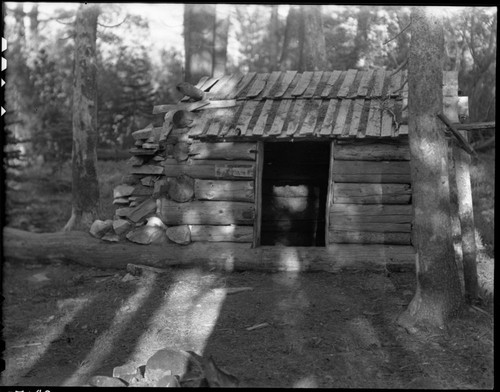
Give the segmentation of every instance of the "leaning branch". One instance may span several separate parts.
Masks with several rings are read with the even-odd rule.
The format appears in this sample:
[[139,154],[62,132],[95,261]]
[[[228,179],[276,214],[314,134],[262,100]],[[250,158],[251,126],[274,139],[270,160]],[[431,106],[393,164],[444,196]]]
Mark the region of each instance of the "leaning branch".
[[476,157],[477,157],[477,153],[474,150],[466,140],[459,132],[451,122],[444,114],[438,112],[437,116],[447,127],[456,138],[458,140],[459,144],[460,147],[470,154]]

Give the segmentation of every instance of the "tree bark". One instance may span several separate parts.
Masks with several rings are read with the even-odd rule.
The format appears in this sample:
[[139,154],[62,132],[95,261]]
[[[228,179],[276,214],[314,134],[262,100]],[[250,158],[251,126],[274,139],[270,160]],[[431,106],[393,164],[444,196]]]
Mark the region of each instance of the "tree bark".
[[63,230],[88,229],[97,216],[99,204],[99,188],[96,169],[97,165],[97,141],[98,137],[97,120],[97,87],[96,42],[97,22],[100,11],[99,6],[95,5],[82,4],[77,12],[75,24],[75,48],[73,94],[73,137],[72,160],[72,215]]
[[414,222],[413,227],[413,237],[416,253],[417,290],[407,309],[399,316],[398,323],[412,332],[422,324],[443,328],[448,318],[455,315],[463,303],[457,267],[455,263],[451,234],[449,181],[448,176],[447,144],[437,115],[442,109],[442,77],[444,36],[442,24],[429,10],[421,7],[415,7],[412,11],[412,32],[409,65],[409,137],[413,196],[412,197]]
[[321,6],[315,5],[306,5],[302,7],[302,13],[304,24],[304,32],[303,36],[304,42],[302,53],[302,61],[303,71],[324,71],[327,67],[327,63],[325,39],[323,28],[323,24],[321,12]]
[[214,34],[215,30],[215,4],[184,4],[184,34],[185,56],[185,81],[195,85],[202,76],[212,76],[213,72],[214,56],[214,46],[215,38]]

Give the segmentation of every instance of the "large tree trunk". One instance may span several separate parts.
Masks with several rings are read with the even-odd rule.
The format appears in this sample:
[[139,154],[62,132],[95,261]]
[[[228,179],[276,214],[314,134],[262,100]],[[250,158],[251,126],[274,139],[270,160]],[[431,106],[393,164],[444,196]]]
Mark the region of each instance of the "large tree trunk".
[[213,74],[214,77],[220,77],[226,74],[228,36],[230,21],[230,12],[228,6],[224,8],[219,4],[217,8],[216,18],[214,26],[214,33]]
[[63,229],[65,231],[83,229],[88,229],[96,218],[99,205],[99,188],[96,170],[97,164],[97,154],[96,150],[98,137],[97,122],[97,86],[96,43],[97,21],[100,11],[99,6],[95,5],[82,4],[77,12],[75,24],[75,48],[73,94],[73,137],[72,160],[72,215]]
[[436,114],[442,111],[442,78],[444,33],[440,20],[426,9],[417,6],[412,12],[412,32],[408,74],[409,84],[409,137],[413,196],[412,198],[414,221],[413,226],[414,244],[417,254],[416,266],[417,276],[417,290],[407,309],[400,315],[398,323],[411,331],[422,323],[442,328],[449,317],[455,315],[463,302],[457,267],[455,263],[451,234],[449,181],[448,176],[447,144]]
[[324,71],[327,67],[327,62],[325,40],[321,11],[321,6],[315,5],[305,5],[301,7],[303,20],[303,44],[301,56],[301,64],[303,69],[298,69],[302,71]]
[[184,4],[184,34],[185,56],[185,81],[195,85],[202,76],[212,76],[213,72],[214,57],[215,27],[215,4]]
[[271,14],[269,28],[270,41],[269,66],[269,70],[270,72],[278,70],[279,42],[280,38],[279,24],[278,13],[278,9],[279,5],[271,5]]

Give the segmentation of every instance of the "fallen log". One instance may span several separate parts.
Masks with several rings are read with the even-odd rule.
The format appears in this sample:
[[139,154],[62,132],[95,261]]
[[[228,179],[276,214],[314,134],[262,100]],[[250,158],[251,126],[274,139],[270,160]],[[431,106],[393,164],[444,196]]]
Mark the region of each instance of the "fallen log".
[[265,246],[254,248],[248,243],[216,242],[194,242],[185,246],[169,243],[140,245],[125,241],[115,243],[105,242],[95,238],[85,232],[76,231],[51,233],[33,233],[11,228],[4,228],[4,258],[8,261],[29,261],[44,262],[66,261],[88,266],[106,269],[125,269],[129,263],[161,268],[176,266],[185,267],[205,267],[231,271],[257,270],[270,272],[281,271],[323,271],[336,272],[343,268],[368,269],[382,269],[388,266],[406,270],[414,268],[415,253],[412,246],[384,245],[333,244],[326,247],[283,247]]

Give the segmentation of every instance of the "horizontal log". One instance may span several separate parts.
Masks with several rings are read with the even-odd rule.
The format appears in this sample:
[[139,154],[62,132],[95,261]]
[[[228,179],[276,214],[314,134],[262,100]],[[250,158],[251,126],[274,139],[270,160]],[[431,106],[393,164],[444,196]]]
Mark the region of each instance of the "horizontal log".
[[132,137],[136,140],[145,140],[151,137],[153,137],[158,140],[160,136],[162,131],[162,127],[146,127],[146,128],[136,131],[132,132]]
[[412,214],[412,205],[388,205],[380,204],[370,205],[348,204],[333,204],[330,208],[331,217],[334,218],[341,216],[370,216],[393,215],[399,215],[406,216]]
[[412,205],[385,205],[335,204],[330,207],[330,222],[337,224],[375,224],[394,223],[399,224],[412,222]]
[[164,169],[162,166],[150,165],[142,165],[144,166],[133,167],[130,169],[130,173],[135,174],[139,174],[154,175],[152,174],[158,175],[163,174]]
[[330,221],[330,229],[341,231],[356,231],[379,232],[383,233],[390,232],[411,232],[411,223],[383,223],[379,222],[375,223],[370,223],[355,221],[336,221]]
[[194,241],[221,242],[228,242],[249,243],[253,242],[254,229],[253,226],[225,225],[189,225],[191,232],[191,240]]
[[351,143],[353,144],[338,145],[335,147],[334,154],[334,159],[337,160],[362,161],[389,161],[394,160],[398,161],[411,159],[410,158],[409,144],[384,144],[380,143],[374,144],[363,144]]
[[384,161],[380,162],[360,161],[341,161],[335,160],[332,169],[332,178],[334,182],[349,183],[357,182],[360,183],[411,183],[410,167],[409,162]]
[[320,164],[310,164],[297,166],[288,164],[275,164],[264,166],[263,173],[263,181],[270,180],[281,180],[286,179],[286,180],[314,182],[325,181],[328,176],[328,165]]
[[191,111],[199,109],[210,104],[210,101],[206,100],[202,101],[192,102],[186,103],[182,103],[159,105],[153,107],[153,114],[157,114],[177,110],[182,110]]
[[197,179],[194,184],[195,194],[195,198],[199,200],[230,201],[236,201],[253,202],[255,198],[254,181],[239,181],[217,180],[205,180]]
[[465,124],[457,123],[453,123],[454,127],[459,130],[474,131],[487,130],[491,129],[495,129],[495,121],[491,122],[482,122]]
[[242,179],[249,178],[253,180],[255,172],[255,163],[248,161],[234,161],[230,162],[222,160],[194,160],[181,163],[178,162],[174,159],[166,159],[164,162],[165,175],[169,177],[176,177],[182,174],[185,174],[196,179]]
[[387,233],[375,232],[353,231],[343,231],[329,230],[329,243],[350,243],[373,244],[393,244],[410,245],[411,241],[411,233]]
[[125,269],[128,263],[145,265],[158,268],[164,268],[170,266],[194,266],[229,270],[256,270],[272,272],[279,271],[337,271],[344,268],[371,269],[378,270],[388,266],[397,268],[414,269],[415,253],[412,246],[340,244],[332,244],[326,247],[282,247],[264,246],[252,249],[249,243],[219,242],[193,242],[186,246],[169,243],[146,245],[139,245],[128,242],[108,243],[95,238],[84,232],[32,233],[4,227],[4,256],[7,261],[67,261],[99,268]]
[[409,204],[411,199],[411,187],[407,184],[369,184],[365,183],[361,184],[341,183],[335,183],[333,186],[333,203],[354,204]]
[[180,225],[184,224],[193,225],[199,224],[204,225],[228,225],[232,224],[239,225],[252,225],[254,222],[254,203],[220,201],[194,201],[186,203],[178,203],[161,197],[159,213],[160,217],[166,225]]
[[316,245],[316,239],[314,236],[312,231],[306,232],[281,232],[263,231],[261,234],[261,242],[263,245],[288,246],[307,246],[311,247]]
[[190,149],[189,154],[192,159],[201,160],[199,159],[218,160],[250,160],[254,161],[256,156],[256,143],[231,143],[227,142],[217,143],[208,143],[199,142],[195,143],[192,143]]

